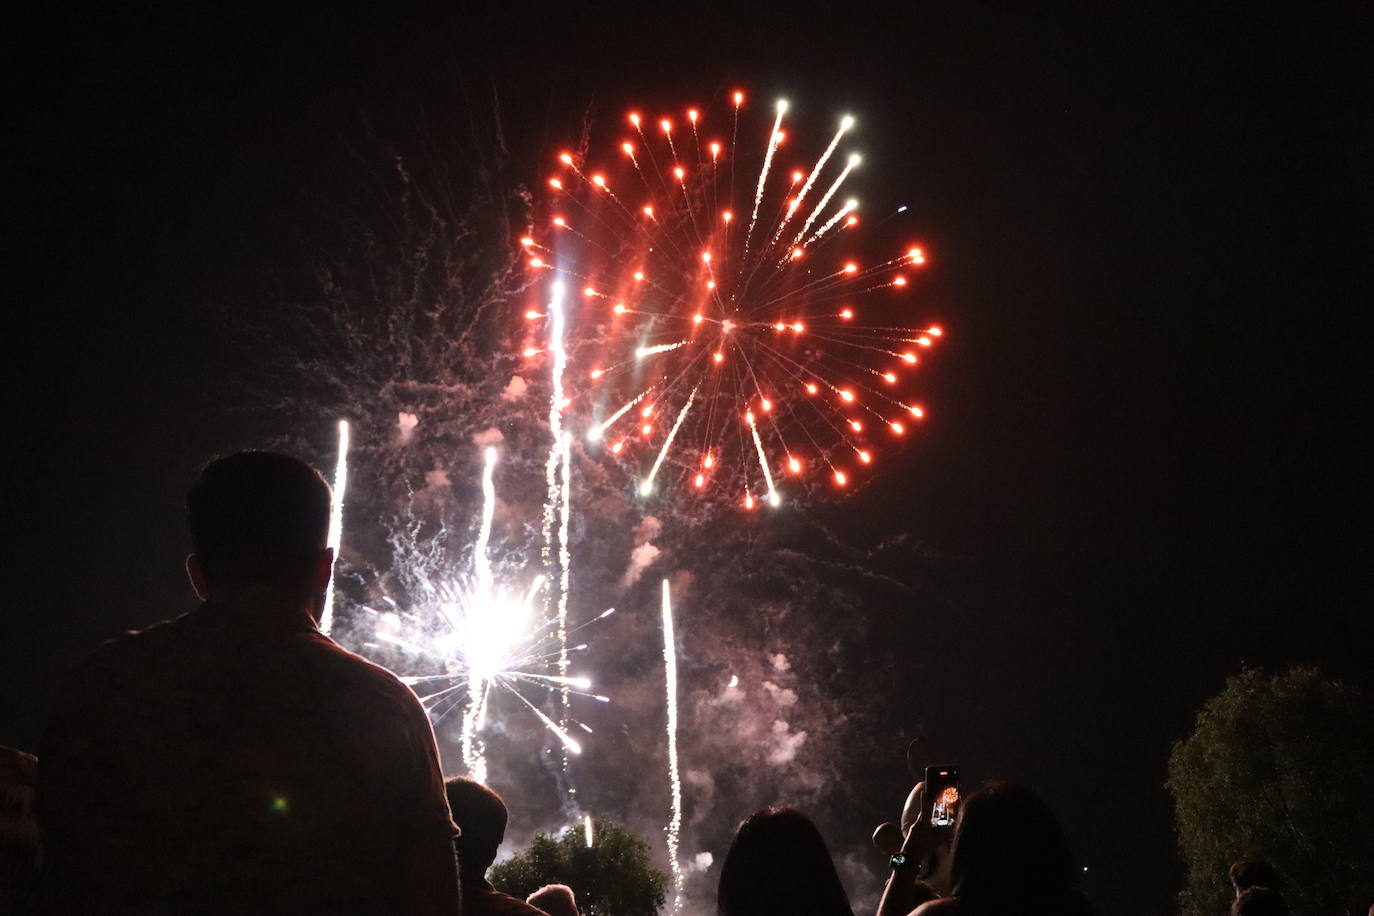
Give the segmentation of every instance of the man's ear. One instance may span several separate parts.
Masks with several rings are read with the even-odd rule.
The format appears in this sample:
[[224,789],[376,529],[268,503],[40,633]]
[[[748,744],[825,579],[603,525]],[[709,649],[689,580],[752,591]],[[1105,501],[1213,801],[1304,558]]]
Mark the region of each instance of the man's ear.
[[205,579],[204,572],[200,559],[195,553],[187,556],[185,563],[185,567],[195,593],[202,602],[209,599],[209,590]]

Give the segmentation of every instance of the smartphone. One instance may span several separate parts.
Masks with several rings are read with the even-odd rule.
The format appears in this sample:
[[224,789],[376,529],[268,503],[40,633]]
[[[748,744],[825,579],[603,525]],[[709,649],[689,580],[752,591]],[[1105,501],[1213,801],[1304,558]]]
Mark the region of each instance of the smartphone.
[[931,824],[936,827],[948,827],[953,825],[957,817],[960,800],[959,771],[957,766],[928,766],[925,770],[925,802]]

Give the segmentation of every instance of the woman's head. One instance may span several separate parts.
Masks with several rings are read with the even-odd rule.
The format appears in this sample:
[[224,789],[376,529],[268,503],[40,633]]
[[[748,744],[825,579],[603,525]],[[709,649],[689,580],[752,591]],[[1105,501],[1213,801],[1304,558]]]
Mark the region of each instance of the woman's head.
[[1059,822],[1047,806],[1026,787],[1002,782],[991,782],[965,799],[955,835],[951,872],[954,895],[962,899],[1001,900],[1052,897],[1072,893],[1076,880],[1072,856]]
[[785,913],[801,916],[852,916],[852,911],[823,838],[810,820],[795,809],[770,807],[757,811],[740,825],[723,865],[718,890],[718,913],[722,916],[748,916]]

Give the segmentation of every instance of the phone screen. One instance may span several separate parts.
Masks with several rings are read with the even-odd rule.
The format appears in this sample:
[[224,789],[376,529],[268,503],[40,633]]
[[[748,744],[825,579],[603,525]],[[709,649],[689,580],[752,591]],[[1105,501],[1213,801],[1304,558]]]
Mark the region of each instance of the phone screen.
[[959,773],[957,766],[932,766],[925,769],[925,797],[931,825],[938,827],[947,827],[954,824],[957,816],[960,800]]

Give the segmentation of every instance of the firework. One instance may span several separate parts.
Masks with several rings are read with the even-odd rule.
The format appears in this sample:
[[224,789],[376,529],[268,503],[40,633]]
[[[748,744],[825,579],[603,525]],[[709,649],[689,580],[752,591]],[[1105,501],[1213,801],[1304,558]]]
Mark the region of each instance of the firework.
[[[630,113],[625,136],[612,156],[561,154],[540,230],[521,239],[531,270],[555,273],[553,323],[555,449],[565,408],[573,403],[588,420],[587,438],[598,447],[641,464],[639,491],[645,496],[686,484],[753,508],[761,501],[779,506],[785,488],[826,478],[842,488],[887,445],[895,444],[924,413],[910,393],[910,371],[942,329],[910,320],[911,306],[902,299],[927,255],[910,242],[880,253],[863,250],[857,199],[840,199],[861,158],[841,149],[857,123],[846,115],[809,167],[784,167],[794,141],[784,129],[787,102],[774,105],[761,152],[735,140],[741,134],[743,95],[735,92],[733,106],[716,129],[694,108],[683,125]],[[564,285],[580,289],[576,342],[563,345]],[[737,199],[737,186],[753,189],[752,199]]]
[[665,578],[662,582],[662,616],[667,722],[668,776],[671,794],[671,818],[665,830],[675,890],[673,908],[675,912],[681,909],[683,898],[684,875],[679,860],[679,841],[682,819],[682,795],[677,746],[678,721],[676,652],[669,581]]
[[[332,491],[330,516],[327,539],[328,547],[332,550],[337,563],[342,537],[342,516],[345,490],[347,481],[347,456],[350,438],[350,426],[347,420],[339,420],[338,425],[338,440],[336,464]],[[329,636],[333,625],[334,578],[332,574],[327,585],[319,627],[322,633]]]
[[[567,636],[581,628],[562,629],[558,617],[539,613],[547,580],[539,575],[522,588],[501,583],[490,559],[491,531],[495,513],[496,492],[493,477],[499,454],[493,447],[485,450],[482,480],[483,505],[470,575],[424,582],[422,605],[404,612],[364,608],[379,618],[374,638],[444,669],[442,673],[402,677],[418,693],[436,726],[459,706],[463,708],[461,737],[464,762],[474,779],[486,781],[485,747],[482,737],[494,691],[500,690],[514,697],[557,737],[568,753],[581,754],[581,743],[569,733],[566,712],[562,722],[556,721],[524,694],[522,687],[537,687],[554,691],[565,700],[574,694],[608,703],[608,697],[590,694],[591,679],[568,674],[570,653],[587,649],[585,644],[567,648]],[[609,608],[585,626],[615,612]],[[556,662],[558,674],[546,673]],[[586,724],[576,723],[583,731],[592,732]]]

